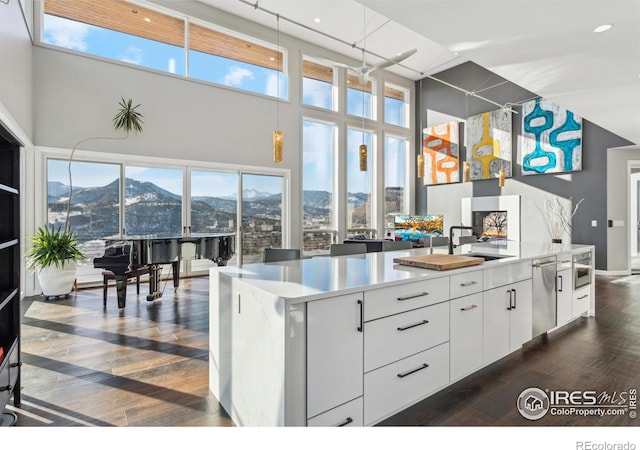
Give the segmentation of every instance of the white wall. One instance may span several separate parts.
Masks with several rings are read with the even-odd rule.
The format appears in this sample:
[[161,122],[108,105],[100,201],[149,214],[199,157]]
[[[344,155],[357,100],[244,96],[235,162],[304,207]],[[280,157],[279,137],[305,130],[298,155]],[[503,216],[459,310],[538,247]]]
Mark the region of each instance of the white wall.
[[609,148],[607,154],[607,218],[623,224],[621,226],[607,227],[607,271],[614,273],[629,273],[629,256],[630,252],[629,229],[629,190],[630,192],[629,161],[640,161],[640,146],[627,146],[629,147]]
[[32,43],[21,8],[20,3],[16,1],[11,1],[7,4],[0,3],[0,121],[19,139],[26,145],[32,141],[33,135],[33,94]]
[[[553,199],[557,198],[565,209],[572,210],[571,201],[513,179],[505,179],[505,185],[496,195],[520,195],[520,242],[536,242],[551,243],[551,236],[547,227],[544,207],[545,199]],[[427,202],[429,214],[443,214],[445,218],[445,235],[451,225],[461,225],[461,211],[462,199],[466,197],[473,197],[473,182],[462,183],[429,187]],[[570,243],[570,236],[566,233],[562,240],[566,243]]]

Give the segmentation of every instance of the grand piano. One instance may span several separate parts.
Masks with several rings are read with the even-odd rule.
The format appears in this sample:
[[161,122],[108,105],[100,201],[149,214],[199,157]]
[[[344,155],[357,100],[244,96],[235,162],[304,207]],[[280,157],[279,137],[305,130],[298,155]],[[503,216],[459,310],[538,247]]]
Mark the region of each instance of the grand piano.
[[163,293],[159,290],[161,269],[162,265],[171,264],[172,268],[174,290],[179,286],[179,265],[181,260],[198,259],[210,259],[220,266],[225,266],[235,253],[235,233],[225,233],[203,234],[198,233],[188,237],[179,235],[128,236],[120,239],[105,239],[105,252],[103,256],[93,260],[94,267],[104,269],[113,273],[117,289],[118,308],[123,309],[126,303],[126,292],[128,275],[142,268],[148,268],[149,278],[149,293],[146,300],[151,301],[161,297]]

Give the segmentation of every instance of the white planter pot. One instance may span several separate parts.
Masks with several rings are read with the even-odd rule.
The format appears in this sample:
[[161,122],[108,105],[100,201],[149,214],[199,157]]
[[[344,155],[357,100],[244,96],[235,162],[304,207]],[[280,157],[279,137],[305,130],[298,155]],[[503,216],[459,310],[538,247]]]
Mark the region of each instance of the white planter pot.
[[72,289],[76,279],[77,265],[76,261],[70,260],[66,260],[63,268],[55,265],[44,268],[39,268],[37,271],[38,278],[44,297],[63,296],[68,295]]

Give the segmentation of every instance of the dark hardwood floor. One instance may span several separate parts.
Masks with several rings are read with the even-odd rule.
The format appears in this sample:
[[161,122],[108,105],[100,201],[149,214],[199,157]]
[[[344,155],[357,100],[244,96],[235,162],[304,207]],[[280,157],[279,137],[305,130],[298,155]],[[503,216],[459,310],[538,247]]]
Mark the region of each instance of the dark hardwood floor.
[[[18,413],[17,426],[94,426],[107,427],[182,426],[234,426],[208,389],[208,277],[181,280],[180,290],[166,289],[162,298],[152,302],[146,302],[144,287],[140,296],[136,296],[134,283],[129,285],[126,310],[121,316],[117,307],[114,288],[110,289],[107,309],[103,309],[101,288],[82,290],[65,299],[44,300],[40,295],[23,300],[22,347],[22,407],[9,409]],[[578,425],[585,426],[637,425],[639,420],[623,416],[588,417],[547,415],[538,421],[525,420],[516,410],[516,400],[523,389],[531,387],[554,390],[593,390],[613,394],[640,388],[640,276],[622,277],[597,277],[597,317],[580,319],[549,335],[527,344],[524,348],[383,422],[382,426],[476,426]]]

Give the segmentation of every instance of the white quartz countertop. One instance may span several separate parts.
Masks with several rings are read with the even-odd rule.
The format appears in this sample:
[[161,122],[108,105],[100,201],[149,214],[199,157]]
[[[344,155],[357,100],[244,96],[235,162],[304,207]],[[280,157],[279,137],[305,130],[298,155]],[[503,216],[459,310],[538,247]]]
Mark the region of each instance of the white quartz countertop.
[[[427,248],[372,253],[333,257],[324,256],[292,261],[248,264],[241,266],[228,266],[212,267],[210,271],[211,275],[225,275],[245,282],[290,301],[306,301],[324,297],[344,294],[413,281],[418,281],[471,271],[485,269],[522,261],[562,254],[593,250],[593,246],[508,241],[500,244],[490,243],[480,243],[463,245],[455,249],[454,254],[464,255],[470,253],[509,256],[503,258],[485,262],[479,265],[457,269],[439,271],[400,265],[393,262],[395,257],[428,254]],[[447,247],[434,248],[434,253],[447,253]]]

